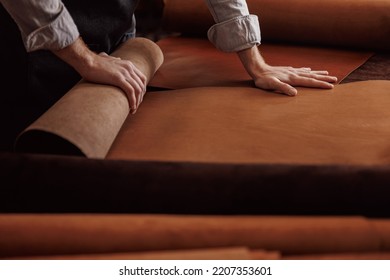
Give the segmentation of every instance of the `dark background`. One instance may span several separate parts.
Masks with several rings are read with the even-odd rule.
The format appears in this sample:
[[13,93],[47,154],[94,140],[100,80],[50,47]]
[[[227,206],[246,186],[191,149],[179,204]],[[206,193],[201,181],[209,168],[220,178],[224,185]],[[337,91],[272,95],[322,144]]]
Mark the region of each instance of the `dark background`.
[[135,13],[137,22],[137,36],[141,37],[145,37],[150,39],[156,41],[167,35],[163,29],[162,22],[162,18],[164,5],[163,0],[140,0],[140,1]]

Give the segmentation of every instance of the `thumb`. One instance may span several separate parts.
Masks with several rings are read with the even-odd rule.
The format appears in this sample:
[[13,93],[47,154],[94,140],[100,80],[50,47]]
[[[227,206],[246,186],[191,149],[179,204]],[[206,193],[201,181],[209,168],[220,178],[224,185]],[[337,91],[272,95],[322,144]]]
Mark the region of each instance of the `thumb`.
[[273,78],[271,83],[270,84],[271,89],[272,89],[283,94],[285,94],[291,96],[296,96],[298,92],[297,89],[288,84],[283,82],[276,78]]

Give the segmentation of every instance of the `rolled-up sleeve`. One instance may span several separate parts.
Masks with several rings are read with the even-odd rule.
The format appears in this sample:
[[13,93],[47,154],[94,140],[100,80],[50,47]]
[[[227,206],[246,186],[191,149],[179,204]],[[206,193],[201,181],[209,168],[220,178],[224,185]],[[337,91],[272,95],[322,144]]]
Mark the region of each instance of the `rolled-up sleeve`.
[[71,44],[79,37],[79,33],[77,27],[68,11],[61,0],[0,0],[3,5],[13,18],[19,27],[26,50],[29,52],[41,49],[54,50],[61,49]]
[[250,14],[245,0],[205,0],[214,19],[216,24],[211,27],[208,32],[208,39],[219,49],[226,52],[235,52],[252,47],[261,43],[261,35],[258,17]]

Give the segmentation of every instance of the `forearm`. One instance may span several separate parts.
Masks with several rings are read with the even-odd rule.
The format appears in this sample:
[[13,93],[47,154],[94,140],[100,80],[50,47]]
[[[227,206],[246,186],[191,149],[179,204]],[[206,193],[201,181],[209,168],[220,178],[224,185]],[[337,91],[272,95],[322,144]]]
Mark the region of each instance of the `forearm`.
[[21,34],[26,50],[29,52],[41,49],[54,50],[64,48],[74,42],[79,36],[78,30],[72,18],[63,3],[59,0],[0,0],[3,5],[16,22],[21,32]]
[[211,27],[208,32],[208,39],[219,49],[226,52],[237,52],[260,44],[261,39],[259,22],[257,16],[250,14],[245,0],[238,0],[234,1],[228,0],[205,0],[212,15],[216,23],[216,24]]
[[263,89],[276,91],[282,93],[292,96],[297,95],[297,89],[292,86],[299,86],[325,88],[332,88],[337,79],[336,77],[329,76],[327,71],[319,70],[313,71],[308,67],[296,68],[288,66],[271,66],[266,63],[257,47],[260,43],[261,37],[259,24],[257,16],[250,14],[245,0],[238,0],[234,1],[228,0],[205,0],[216,23],[209,29],[208,34],[209,39],[218,49],[228,52],[236,52],[245,68],[254,81],[256,86]]
[[86,72],[92,67],[93,67],[93,63],[97,54],[93,53],[86,45],[80,37],[75,40],[75,42],[66,47],[62,49],[56,50],[51,51],[61,59],[73,67],[76,71],[82,75]]
[[54,54],[74,68],[81,76],[84,79],[91,82],[116,86],[122,89],[128,98],[130,108],[132,113],[135,113],[142,100],[146,90],[146,76],[130,61],[110,56],[104,53],[97,54],[93,52],[88,48],[79,35],[78,30],[72,18],[63,4],[60,0],[0,0],[1,2],[15,20],[21,31],[22,37],[28,52],[42,49],[52,51]]
[[230,0],[205,0],[206,3],[216,23],[219,23],[235,18],[249,15],[249,11],[245,0],[232,1]]
[[264,71],[268,65],[267,65],[258,48],[258,47],[254,46],[253,47],[237,52],[238,55],[243,65],[248,73],[252,78],[253,79],[257,78],[259,74],[260,73]]

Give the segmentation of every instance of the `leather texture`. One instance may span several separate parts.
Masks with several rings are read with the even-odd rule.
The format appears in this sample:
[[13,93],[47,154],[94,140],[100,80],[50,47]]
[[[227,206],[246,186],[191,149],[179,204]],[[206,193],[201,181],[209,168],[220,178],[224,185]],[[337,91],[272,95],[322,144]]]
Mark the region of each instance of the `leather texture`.
[[[150,83],[150,86],[161,88],[174,89],[204,86],[224,86],[229,87],[250,86],[254,85],[239,59],[235,53],[226,53],[219,51],[210,43],[206,39],[178,37],[173,37],[158,41],[157,43],[164,53],[164,62]],[[264,58],[269,64],[277,66],[310,67],[314,70],[327,70],[332,75],[337,76],[340,83],[345,77],[371,57],[373,53],[365,51],[355,51],[322,47],[318,47],[271,44],[263,44],[259,48]]]
[[390,81],[365,81],[338,85],[332,90],[308,89],[299,89],[299,95],[293,98],[253,88],[215,87],[197,88],[149,93],[137,114],[127,119],[108,153],[107,159],[178,161],[220,163],[309,164],[370,165],[389,164],[390,156],[388,142],[390,138]]
[[[66,254],[88,254],[149,251],[158,250],[179,250],[208,248],[241,247],[257,250],[276,250],[286,255],[297,254],[322,254],[352,252],[358,253],[371,252],[383,252],[390,249],[382,245],[389,241],[389,236],[381,235],[381,228],[373,227],[376,220],[362,217],[352,217],[262,216],[224,216],[136,215],[127,214],[120,215],[56,214],[33,214],[7,215],[1,214],[0,219],[0,257]],[[390,222],[382,219],[383,224],[388,226]]]

